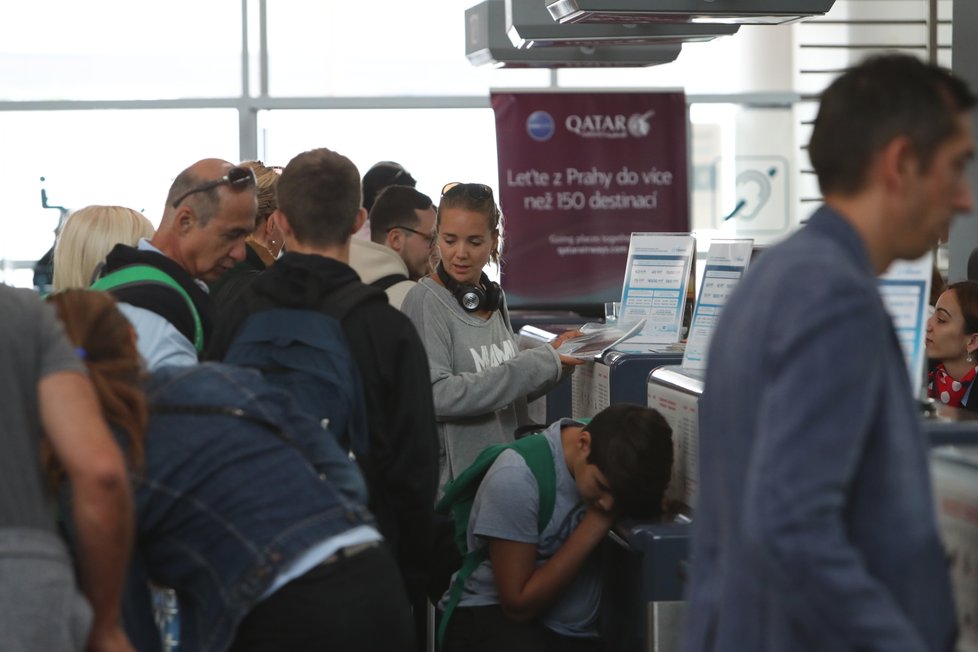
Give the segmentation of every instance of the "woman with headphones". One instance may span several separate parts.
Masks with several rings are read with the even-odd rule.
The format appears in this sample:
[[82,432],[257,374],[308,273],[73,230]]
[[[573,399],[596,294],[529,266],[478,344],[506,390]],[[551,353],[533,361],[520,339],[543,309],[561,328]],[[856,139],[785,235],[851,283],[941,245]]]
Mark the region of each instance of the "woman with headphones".
[[441,261],[432,275],[424,278],[406,296],[401,309],[412,319],[424,343],[429,361],[436,415],[441,445],[440,488],[468,467],[486,446],[513,441],[515,428],[528,423],[527,401],[544,394],[559,381],[564,370],[583,361],[558,354],[556,350],[564,340],[579,334],[576,330],[562,335],[550,345],[520,351],[511,325],[503,291],[482,270],[490,262],[499,263],[500,212],[487,185],[471,183],[450,183],[443,188],[437,219],[437,240]]

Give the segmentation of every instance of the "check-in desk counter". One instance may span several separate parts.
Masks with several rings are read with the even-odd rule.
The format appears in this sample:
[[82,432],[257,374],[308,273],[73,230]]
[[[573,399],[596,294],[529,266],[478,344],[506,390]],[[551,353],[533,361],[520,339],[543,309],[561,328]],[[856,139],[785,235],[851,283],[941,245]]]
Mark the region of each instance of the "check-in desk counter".
[[[606,581],[602,615],[603,631],[610,644],[609,649],[639,652],[669,652],[679,649],[684,589],[690,540],[690,525],[676,523],[664,524],[631,523],[618,526],[605,545]],[[948,552],[960,633],[958,652],[978,652],[978,414],[941,406],[921,417],[921,427],[931,449],[931,463],[940,532]],[[695,506],[697,489],[698,400],[703,388],[703,374],[673,366],[655,368],[648,376],[648,405],[661,411],[673,428],[676,455],[669,497],[687,506]]]
[[572,377],[572,401],[570,415],[576,418],[590,418],[603,409],[614,403],[632,403],[642,405],[647,403],[647,380],[652,370],[667,365],[678,365],[682,360],[683,350],[667,350],[656,352],[638,353],[615,351],[606,352],[600,360],[577,367]]
[[978,446],[978,413],[956,408],[950,408],[939,403],[933,403],[928,406],[926,413],[921,422],[922,428],[928,439],[932,448],[948,445],[966,446]]
[[959,637],[956,649],[960,652],[978,652],[978,414],[940,406],[936,413],[924,419],[923,428],[931,443],[931,467],[939,529],[948,555],[959,628]]
[[[669,523],[620,523],[604,544],[605,582],[602,606],[602,632],[608,643],[608,649],[625,652],[673,652],[679,650],[681,627],[684,606],[683,597],[689,551],[691,522],[684,515]],[[695,497],[696,406],[702,389],[702,376],[699,372],[682,370],[677,364],[646,369],[645,376],[639,383],[642,394],[629,396],[629,401],[646,404],[661,411],[672,427],[676,453],[668,498],[684,506],[692,505]]]
[[698,482],[698,402],[703,390],[703,371],[683,369],[679,366],[665,366],[652,370],[648,376],[646,405],[659,411],[670,425],[673,431],[674,453],[673,470],[668,496],[671,500],[691,507],[695,505]]
[[548,310],[534,310],[510,309],[509,315],[512,328],[515,333],[519,333],[524,326],[532,326],[557,333],[577,328],[587,323],[596,321],[595,317],[586,317],[574,311]]
[[607,649],[623,652],[671,652],[679,650],[684,590],[689,552],[689,521],[666,523],[619,523],[604,542],[603,557],[605,580],[601,611],[601,628]]

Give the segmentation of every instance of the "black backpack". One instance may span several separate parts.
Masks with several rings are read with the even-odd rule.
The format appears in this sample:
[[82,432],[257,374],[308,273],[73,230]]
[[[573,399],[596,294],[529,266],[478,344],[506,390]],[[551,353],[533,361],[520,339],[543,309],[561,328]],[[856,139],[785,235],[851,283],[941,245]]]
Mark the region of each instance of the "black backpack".
[[[356,457],[363,457],[368,452],[368,437],[366,404],[359,368],[351,353],[341,322],[350,310],[368,300],[377,299],[386,301],[386,296],[375,289],[359,283],[349,283],[325,298],[323,303],[329,314],[317,310],[273,307],[252,312],[235,335],[224,358],[224,362],[260,370],[266,379],[290,392],[303,410],[319,419],[323,426],[328,428],[342,448]],[[246,294],[243,298],[248,303],[250,295]]]

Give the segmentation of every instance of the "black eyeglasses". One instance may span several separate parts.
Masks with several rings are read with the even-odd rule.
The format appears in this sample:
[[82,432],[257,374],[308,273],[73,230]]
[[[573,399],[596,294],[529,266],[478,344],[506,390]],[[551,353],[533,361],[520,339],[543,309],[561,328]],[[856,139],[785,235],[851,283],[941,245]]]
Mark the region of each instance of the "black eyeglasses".
[[226,175],[218,179],[206,182],[187,191],[172,203],[173,208],[177,208],[184,199],[193,194],[207,191],[226,183],[234,189],[240,190],[256,184],[256,179],[253,171],[249,168],[236,166],[229,169]]
[[412,228],[400,225],[395,225],[387,229],[388,233],[395,229],[400,229],[420,236],[428,241],[429,247],[433,247],[437,238],[436,234],[427,234]]
[[494,198],[492,190],[488,185],[476,183],[451,182],[443,186],[441,193],[442,197],[459,194],[463,192],[473,199],[478,200],[485,200]]

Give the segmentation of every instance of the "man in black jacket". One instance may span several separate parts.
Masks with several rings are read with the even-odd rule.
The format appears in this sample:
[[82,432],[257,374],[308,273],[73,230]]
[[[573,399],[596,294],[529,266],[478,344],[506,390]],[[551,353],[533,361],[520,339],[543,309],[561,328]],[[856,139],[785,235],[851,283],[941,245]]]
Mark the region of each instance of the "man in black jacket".
[[119,302],[119,308],[137,331],[139,351],[151,370],[162,366],[195,364],[211,332],[211,304],[205,282],[214,281],[245,257],[245,239],[253,230],[257,204],[254,172],[219,159],[204,159],[192,165],[177,176],[170,188],[160,225],[152,239],[140,241],[137,248],[119,244],[108,254],[101,278],[93,287],[111,291]]
[[[340,322],[363,382],[368,417],[369,451],[366,459],[359,459],[369,490],[369,507],[396,558],[418,616],[423,615],[423,592],[426,580],[431,536],[430,526],[438,477],[438,446],[427,356],[412,322],[381,298],[363,302],[351,309]],[[348,264],[351,238],[365,220],[358,169],[348,158],[326,149],[315,149],[296,156],[284,169],[277,186],[278,209],[271,216],[284,237],[286,254],[259,275],[219,325],[208,351],[208,358],[223,359],[250,310],[249,306],[261,305],[326,312],[323,299],[347,284],[361,284],[360,278]]]

